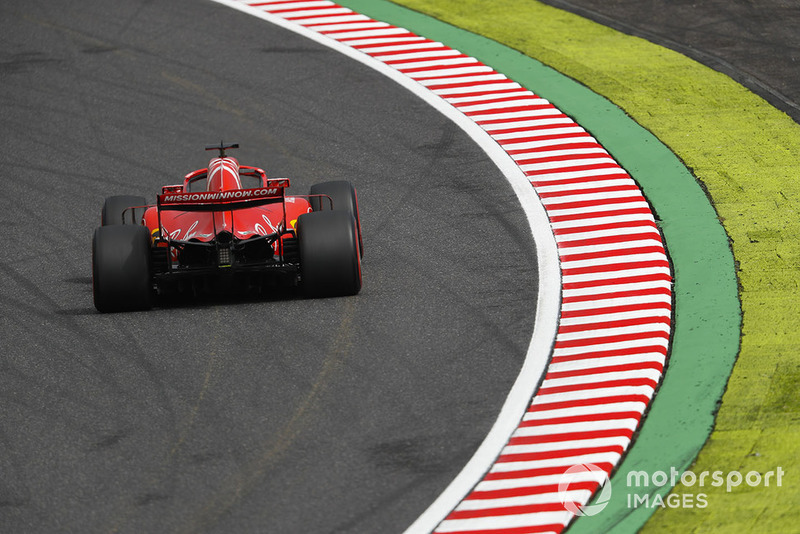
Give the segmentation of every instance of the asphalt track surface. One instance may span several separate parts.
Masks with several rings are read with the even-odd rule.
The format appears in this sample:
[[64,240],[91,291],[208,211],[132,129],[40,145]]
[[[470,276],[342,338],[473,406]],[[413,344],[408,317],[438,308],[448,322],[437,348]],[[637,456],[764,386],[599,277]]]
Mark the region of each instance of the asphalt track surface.
[[797,2],[784,0],[717,0],[695,1],[653,0],[542,0],[547,4],[572,12],[618,30],[675,50],[731,77],[792,117],[796,122],[800,122],[800,6]]
[[[439,493],[481,441],[521,363],[533,315],[535,272],[529,239],[511,193],[478,150],[444,120],[370,71],[300,38],[222,8],[200,2],[86,2],[70,8],[55,2],[6,2],[0,7],[3,174],[0,213],[9,238],[0,281],[0,440],[0,532],[189,530],[364,531],[402,529]],[[207,162],[199,147],[220,138],[242,142],[241,161],[265,166],[270,174],[296,177],[301,189],[320,179],[351,179],[359,185],[366,236],[365,289],[357,298],[322,301],[204,302],[143,314],[100,316],[92,310],[88,246],[103,196],[125,192],[153,195],[158,187]],[[747,76],[737,79],[797,119],[797,10],[779,2],[664,3],[572,1],[548,2],[683,51],[715,56]],[[501,268],[485,276],[491,253]]]
[[[202,1],[87,0],[77,3],[11,0],[0,6],[1,213],[7,248],[0,269],[0,532],[401,532],[430,504],[458,473],[488,432],[521,366],[532,332],[537,287],[534,245],[514,193],[486,156],[455,126],[412,95],[367,68],[300,37],[230,9]],[[144,313],[100,315],[91,306],[90,242],[104,196],[141,193],[152,200],[159,187],[208,162],[203,145],[220,140],[241,142],[240,162],[263,166],[271,176],[289,176],[299,192],[320,180],[351,179],[358,187],[365,240],[364,288],[358,297],[326,300],[200,301]]]

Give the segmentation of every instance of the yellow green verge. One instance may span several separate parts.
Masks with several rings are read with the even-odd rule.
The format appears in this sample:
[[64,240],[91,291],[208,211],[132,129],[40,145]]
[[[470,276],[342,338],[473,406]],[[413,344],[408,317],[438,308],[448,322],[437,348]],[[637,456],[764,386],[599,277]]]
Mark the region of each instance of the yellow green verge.
[[[679,54],[531,0],[393,0],[399,4],[511,47],[575,80],[611,101],[667,146],[684,162],[704,188],[729,238],[737,268],[742,317],[739,355],[717,414],[715,428],[694,464],[675,465],[681,470],[688,468],[698,479],[707,472],[704,486],[689,478],[672,493],[690,498],[666,499],[642,530],[648,532],[797,532],[794,505],[800,501],[800,339],[800,314],[795,313],[795,301],[800,291],[800,251],[796,239],[800,229],[797,213],[800,203],[800,125],[734,81]],[[687,235],[688,246],[703,248],[702,236]],[[594,531],[577,520],[569,530]],[[726,481],[722,485],[711,484],[714,473]],[[782,470],[779,488],[777,473],[767,480],[765,474]],[[715,304],[708,302],[709,315],[714,314]]]

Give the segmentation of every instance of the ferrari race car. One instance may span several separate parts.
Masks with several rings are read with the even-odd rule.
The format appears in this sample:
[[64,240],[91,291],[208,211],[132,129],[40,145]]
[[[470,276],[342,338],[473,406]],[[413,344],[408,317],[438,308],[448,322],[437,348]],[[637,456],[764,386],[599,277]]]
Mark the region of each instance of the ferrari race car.
[[288,179],[267,177],[263,169],[241,165],[225,152],[239,145],[219,143],[205,148],[219,151],[206,168],[197,170],[185,176],[182,184],[164,186],[154,205],[148,205],[143,197],[123,195],[107,198],[102,209],[101,224],[94,232],[92,248],[94,305],[100,313],[150,309],[160,296],[239,291],[264,293],[279,287],[298,287],[306,296],[317,297],[356,295],[361,289],[362,240],[356,190],[349,181],[325,182],[312,186],[308,195],[287,195]]

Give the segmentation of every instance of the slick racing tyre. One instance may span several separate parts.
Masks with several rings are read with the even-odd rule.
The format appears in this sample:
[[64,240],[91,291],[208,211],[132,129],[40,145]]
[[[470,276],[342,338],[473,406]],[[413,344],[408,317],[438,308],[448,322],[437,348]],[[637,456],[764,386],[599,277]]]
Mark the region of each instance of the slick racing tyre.
[[140,196],[123,195],[109,197],[106,199],[102,210],[101,221],[102,226],[112,225],[133,224],[139,224],[144,213],[145,208],[133,209],[127,209],[132,207],[143,206],[147,204],[146,199]]
[[[339,211],[346,211],[354,218],[358,235],[359,247],[360,254],[363,258],[363,241],[361,233],[361,227],[357,196],[356,190],[350,181],[331,181],[313,185],[310,190],[310,200],[313,211],[321,211],[331,209],[331,202],[334,210]],[[313,195],[323,195],[330,197],[330,201],[326,198]]]
[[93,241],[93,295],[96,309],[101,312],[114,312],[151,309],[154,300],[150,252],[150,237],[147,227],[128,225],[99,226],[95,231]]
[[300,253],[301,286],[307,297],[325,297],[355,295],[360,291],[362,285],[360,256],[355,219],[346,211],[320,211],[301,215],[297,222],[297,231]]

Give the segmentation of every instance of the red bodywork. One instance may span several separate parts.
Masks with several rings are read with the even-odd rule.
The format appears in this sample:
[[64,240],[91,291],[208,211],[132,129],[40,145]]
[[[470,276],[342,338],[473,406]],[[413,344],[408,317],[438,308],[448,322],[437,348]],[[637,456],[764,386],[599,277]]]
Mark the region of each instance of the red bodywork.
[[211,242],[224,231],[238,240],[246,240],[254,237],[281,234],[282,238],[273,244],[275,254],[279,254],[279,248],[287,230],[292,230],[299,216],[312,211],[308,197],[285,196],[285,188],[289,186],[289,179],[269,179],[261,168],[240,166],[236,158],[226,156],[212,159],[207,169],[200,169],[185,176],[183,185],[164,186],[156,206],[148,208],[144,215],[144,223],[149,229],[154,238],[170,242]]
[[290,180],[283,178],[268,178],[261,168],[240,165],[237,159],[226,155],[225,150],[239,145],[221,143],[205,149],[219,151],[219,157],[211,159],[207,168],[197,170],[185,176],[182,184],[164,186],[153,205],[147,205],[144,196],[117,195],[106,198],[101,215],[101,226],[95,230],[92,243],[93,294],[96,308],[103,312],[151,309],[156,299],[185,295],[230,294],[258,295],[281,294],[274,291],[301,289],[306,296],[319,297],[355,295],[361,290],[361,238],[355,187],[348,181],[329,181],[312,185],[307,195],[286,195]]

